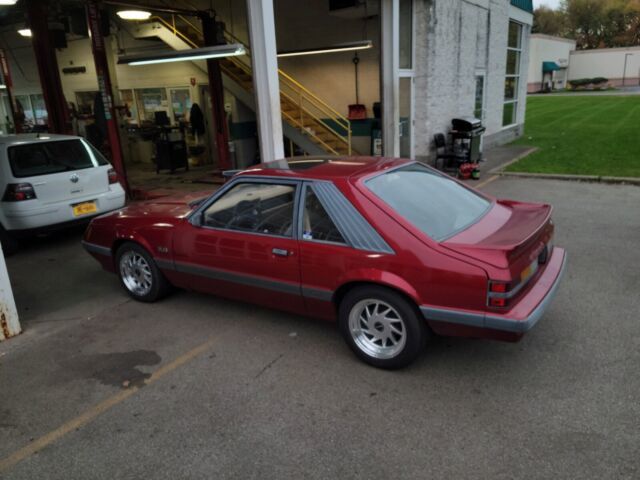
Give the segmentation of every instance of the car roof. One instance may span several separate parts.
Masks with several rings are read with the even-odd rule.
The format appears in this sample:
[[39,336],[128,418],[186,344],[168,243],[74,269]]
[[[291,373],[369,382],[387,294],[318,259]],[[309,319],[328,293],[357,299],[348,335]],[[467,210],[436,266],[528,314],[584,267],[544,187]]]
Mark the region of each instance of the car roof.
[[0,135],[0,144],[13,145],[17,145],[49,141],[72,140],[81,138],[77,136],[56,134],[44,133],[29,133],[25,134],[18,134]]
[[238,176],[277,176],[302,179],[312,179],[332,180],[342,178],[359,178],[370,174],[412,162],[411,160],[395,158],[363,156],[350,157],[332,156],[302,156],[298,157],[292,157],[270,163],[262,163],[248,168],[239,173]]

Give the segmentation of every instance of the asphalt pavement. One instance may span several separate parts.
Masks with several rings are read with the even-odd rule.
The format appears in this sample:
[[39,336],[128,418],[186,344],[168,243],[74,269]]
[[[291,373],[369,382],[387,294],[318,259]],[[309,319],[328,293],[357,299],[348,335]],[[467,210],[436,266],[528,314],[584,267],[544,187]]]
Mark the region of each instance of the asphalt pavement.
[[25,334],[0,344],[0,479],[139,479],[213,478],[520,479],[640,479],[640,233],[640,187],[498,177],[482,189],[500,197],[553,203],[557,244],[568,249],[568,267],[564,282],[547,314],[521,342],[513,344],[467,339],[435,338],[418,361],[409,368],[393,372],[377,370],[358,361],[346,347],[333,324],[182,291],[155,305],[131,302],[112,275],[106,273],[80,248],[78,230],[27,242],[22,251],[7,262]]

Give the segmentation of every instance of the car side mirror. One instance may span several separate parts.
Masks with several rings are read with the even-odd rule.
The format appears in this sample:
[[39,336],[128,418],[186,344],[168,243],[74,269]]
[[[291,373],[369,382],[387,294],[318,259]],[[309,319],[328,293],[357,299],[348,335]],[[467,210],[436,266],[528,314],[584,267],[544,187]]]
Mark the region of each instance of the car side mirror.
[[200,212],[197,214],[192,216],[189,220],[190,223],[195,227],[202,227],[203,223],[204,212]]

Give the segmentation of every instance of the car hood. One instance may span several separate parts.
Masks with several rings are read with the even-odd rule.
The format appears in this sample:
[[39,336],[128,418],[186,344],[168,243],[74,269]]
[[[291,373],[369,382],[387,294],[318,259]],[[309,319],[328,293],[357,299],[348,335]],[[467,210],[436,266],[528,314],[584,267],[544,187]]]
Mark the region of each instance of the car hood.
[[551,218],[552,207],[547,204],[540,204],[498,200],[483,218],[467,229],[446,240],[440,245],[457,252],[480,260],[499,268],[509,267],[514,270],[521,268],[534,259],[550,239],[553,232],[553,225]]
[[211,190],[184,194],[179,194],[156,199],[133,203],[120,211],[120,217],[142,217],[147,218],[156,216],[163,217],[182,218],[189,214],[202,201],[212,194]]

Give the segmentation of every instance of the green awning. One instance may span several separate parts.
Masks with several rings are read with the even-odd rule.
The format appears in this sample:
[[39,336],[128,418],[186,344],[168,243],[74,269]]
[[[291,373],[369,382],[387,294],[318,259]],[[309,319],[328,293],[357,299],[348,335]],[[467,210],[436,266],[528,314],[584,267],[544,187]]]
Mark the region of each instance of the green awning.
[[544,73],[556,71],[561,69],[561,68],[557,63],[553,62],[545,62],[547,61],[543,62],[543,68],[542,68]]

